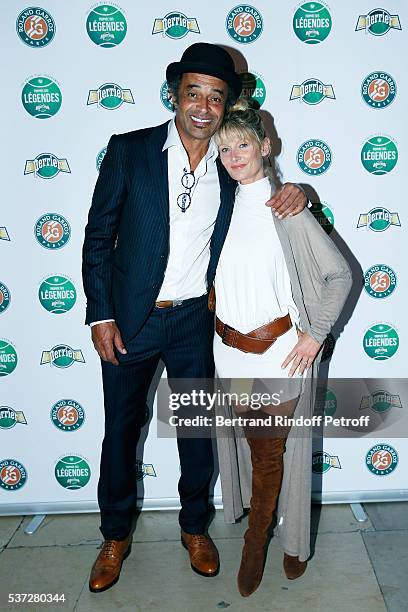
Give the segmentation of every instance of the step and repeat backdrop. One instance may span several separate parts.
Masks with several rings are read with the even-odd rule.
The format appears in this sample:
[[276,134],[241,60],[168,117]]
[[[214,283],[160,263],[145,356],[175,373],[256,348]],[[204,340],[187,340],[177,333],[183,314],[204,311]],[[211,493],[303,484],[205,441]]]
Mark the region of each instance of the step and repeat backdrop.
[[[404,498],[408,465],[408,442],[386,426],[408,410],[405,401],[391,379],[404,378],[408,354],[406,312],[408,279],[404,248],[407,242],[406,182],[408,134],[405,110],[407,98],[407,9],[406,2],[338,0],[298,3],[257,1],[254,6],[221,0],[204,8],[194,2],[159,0],[145,4],[124,0],[117,3],[61,2],[46,0],[39,7],[18,0],[4,5],[1,44],[3,98],[1,164],[2,199],[0,209],[0,514],[95,510],[100,448],[103,430],[103,403],[99,362],[84,322],[85,303],[80,274],[82,240],[93,189],[110,135],[161,123],[172,117],[164,71],[192,42],[207,41],[230,47],[246,91],[273,118],[281,179],[311,185],[314,215],[327,231],[343,243],[361,267],[361,292],[352,316],[332,349],[330,377],[363,377],[377,381],[353,408],[356,415],[370,414],[382,424],[377,436],[326,438],[313,454],[316,493],[321,486],[323,501],[339,501]],[[138,463],[138,476],[145,491],[145,507],[177,507],[178,459],[174,440],[157,438],[153,418],[142,459]],[[334,388],[329,388],[323,402],[326,414],[335,414],[340,400]]]

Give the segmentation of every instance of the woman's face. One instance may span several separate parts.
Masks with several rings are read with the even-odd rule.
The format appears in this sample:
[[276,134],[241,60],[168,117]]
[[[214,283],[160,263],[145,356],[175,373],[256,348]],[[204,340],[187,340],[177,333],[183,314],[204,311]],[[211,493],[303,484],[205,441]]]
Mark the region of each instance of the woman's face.
[[263,167],[263,156],[269,155],[270,149],[270,142],[268,138],[265,138],[261,146],[252,138],[244,138],[232,135],[224,136],[218,146],[219,153],[221,161],[232,178],[243,184],[251,183],[264,177],[265,175]]

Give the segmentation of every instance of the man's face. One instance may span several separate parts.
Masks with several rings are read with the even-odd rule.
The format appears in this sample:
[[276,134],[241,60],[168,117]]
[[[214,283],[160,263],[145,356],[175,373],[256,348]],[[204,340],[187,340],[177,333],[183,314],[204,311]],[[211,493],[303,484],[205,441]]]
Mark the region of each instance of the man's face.
[[176,122],[180,135],[189,138],[201,140],[208,140],[216,132],[222,121],[224,114],[225,106],[228,90],[227,84],[223,81],[215,77],[197,73],[184,73],[179,86],[178,97],[178,102],[176,110]]

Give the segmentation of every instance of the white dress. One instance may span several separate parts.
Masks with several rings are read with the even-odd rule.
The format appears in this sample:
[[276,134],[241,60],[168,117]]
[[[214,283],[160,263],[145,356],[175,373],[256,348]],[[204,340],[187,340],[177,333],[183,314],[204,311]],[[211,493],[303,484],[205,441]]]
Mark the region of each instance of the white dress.
[[266,177],[254,182],[238,186],[230,227],[220,257],[215,278],[216,314],[221,321],[245,334],[277,318],[290,314],[293,326],[290,330],[277,339],[273,345],[262,354],[245,353],[222,343],[221,337],[214,333],[214,355],[216,370],[219,378],[245,378],[280,379],[286,383],[285,400],[297,396],[301,389],[301,381],[299,375],[288,381],[289,366],[283,371],[281,365],[298,340],[296,324],[299,328],[299,313],[293,299],[290,280],[283,252],[276,230],[271,210],[264,204],[271,196],[270,180]]

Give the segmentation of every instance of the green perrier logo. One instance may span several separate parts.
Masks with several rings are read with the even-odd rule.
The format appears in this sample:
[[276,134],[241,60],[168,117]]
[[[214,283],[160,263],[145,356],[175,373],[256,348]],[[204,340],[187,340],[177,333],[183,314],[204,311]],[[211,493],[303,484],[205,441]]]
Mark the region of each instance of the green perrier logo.
[[115,110],[120,107],[124,103],[134,104],[134,100],[133,95],[130,89],[125,89],[114,83],[105,83],[96,90],[90,90],[88,96],[87,105],[97,104],[100,107],[107,110]]
[[333,229],[334,225],[334,216],[333,212],[326,203],[322,202],[312,203],[312,204],[310,209],[315,218],[326,232],[329,235]]
[[119,7],[109,4],[102,4],[93,8],[88,16],[86,24],[87,32],[91,40],[98,46],[108,48],[114,47],[120,44],[126,36],[127,28],[126,19],[122,11]]
[[57,462],[55,468],[55,478],[60,485],[66,489],[74,490],[83,488],[89,482],[91,474],[90,467],[86,459],[78,455],[68,455],[60,458]]
[[22,424],[27,424],[27,422],[24,413],[21,411],[16,411],[12,408],[8,406],[0,406],[0,429],[10,429],[14,427],[17,423]]
[[5,339],[0,339],[0,377],[6,376],[12,373],[15,369],[17,365],[18,360],[16,350],[12,343]]
[[54,346],[50,351],[43,351],[40,363],[40,365],[47,364],[60,368],[67,368],[71,366],[76,362],[85,363],[85,361],[81,349],[75,350],[64,344]]
[[61,159],[51,153],[42,153],[32,160],[26,160],[24,175],[33,174],[43,179],[54,179],[60,172],[67,173],[71,173],[67,159],[63,158]]
[[67,432],[75,431],[83,425],[85,418],[85,413],[83,408],[79,403],[72,399],[61,399],[52,406],[50,416],[52,422],[56,427],[62,431]]
[[393,326],[387,323],[379,323],[371,326],[365,333],[363,340],[363,347],[366,354],[374,360],[386,360],[392,357],[397,352],[399,345],[399,337],[397,332]]
[[394,140],[387,136],[376,135],[372,137],[365,142],[361,151],[361,161],[365,169],[372,174],[377,175],[381,175],[386,174],[392,171],[396,164],[398,159],[398,150]]
[[359,15],[355,31],[363,30],[375,36],[382,36],[388,33],[392,29],[402,30],[400,20],[398,15],[392,15],[385,10],[380,8],[375,8],[366,15]]
[[332,19],[328,7],[318,2],[308,2],[300,5],[296,11],[293,18],[293,28],[296,35],[301,41],[310,44],[315,44],[324,41],[330,33],[332,25]]
[[241,95],[251,100],[256,108],[260,108],[264,104],[266,97],[266,88],[263,80],[260,75],[254,72],[244,72],[239,75],[241,79],[242,85],[242,91]]
[[62,94],[59,86],[55,80],[49,77],[42,76],[33,77],[26,81],[22,91],[22,103],[26,111],[35,118],[44,119],[54,116],[60,109],[62,101]]
[[55,275],[45,278],[40,285],[38,294],[40,303],[49,313],[60,314],[68,312],[74,305],[76,301],[76,290],[74,284],[68,277]]
[[6,285],[0,282],[0,314],[5,311],[8,307],[11,299],[10,292]]
[[387,412],[394,407],[398,408],[402,408],[401,400],[399,395],[392,394],[385,390],[378,390],[367,396],[363,396],[360,403],[360,410],[369,409],[376,413],[381,414]]
[[12,491],[20,489],[26,483],[27,477],[27,472],[24,466],[18,461],[14,459],[4,459],[0,461],[0,487],[5,490]]
[[333,86],[329,84],[323,84],[320,80],[313,78],[305,80],[301,85],[293,85],[290,97],[290,100],[299,99],[309,105],[316,105],[326,98],[335,99],[335,96]]
[[387,230],[392,225],[401,227],[401,225],[398,212],[389,212],[386,208],[378,206],[372,209],[367,213],[360,213],[357,228],[365,227],[375,232],[381,232]]
[[189,32],[200,33],[198,23],[196,18],[189,18],[184,14],[178,11],[172,11],[164,16],[163,18],[156,18],[154,21],[152,35],[160,33],[172,39],[179,39],[185,37]]
[[341,469],[341,465],[338,456],[333,456],[324,451],[318,451],[313,453],[312,458],[312,471],[318,474],[322,474],[328,471],[332,468]]

